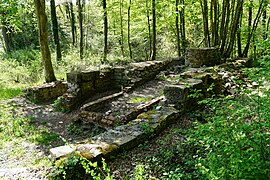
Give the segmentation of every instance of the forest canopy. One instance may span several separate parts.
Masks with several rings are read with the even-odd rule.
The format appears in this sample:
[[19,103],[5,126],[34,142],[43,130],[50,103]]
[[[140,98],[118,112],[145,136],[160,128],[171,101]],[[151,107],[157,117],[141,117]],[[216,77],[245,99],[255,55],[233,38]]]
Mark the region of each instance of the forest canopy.
[[[54,60],[58,66],[61,61],[69,64],[67,70],[84,67],[88,65],[125,63],[158,59],[169,57],[177,57],[184,56],[187,47],[219,47],[224,58],[247,57],[255,57],[269,53],[267,48],[270,44],[269,35],[270,17],[268,12],[270,8],[268,0],[237,0],[233,1],[227,0],[170,0],[166,1],[144,0],[74,0],[39,0],[44,3],[47,22],[48,40],[54,68],[57,70]],[[38,53],[40,47],[38,33],[39,28],[37,14],[34,1],[30,0],[3,0],[0,5],[2,41],[5,54],[11,56],[17,50]],[[15,61],[29,61],[27,56],[26,60],[20,59]]]

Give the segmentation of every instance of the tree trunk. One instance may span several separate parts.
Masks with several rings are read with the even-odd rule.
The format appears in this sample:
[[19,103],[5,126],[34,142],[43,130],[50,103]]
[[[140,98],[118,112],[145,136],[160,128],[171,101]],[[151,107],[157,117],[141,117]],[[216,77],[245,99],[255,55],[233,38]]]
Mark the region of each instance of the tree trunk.
[[6,53],[10,53],[11,51],[10,40],[9,35],[8,35],[6,26],[4,21],[2,21],[2,34],[4,42],[4,48]]
[[180,31],[181,37],[182,53],[184,54],[186,50],[187,46],[186,34],[185,27],[185,11],[184,6],[185,8],[185,4],[184,0],[180,0],[180,4],[181,4],[183,8],[180,11]]
[[56,81],[56,79],[54,73],[54,72],[51,61],[51,56],[48,43],[48,38],[47,21],[47,17],[45,11],[45,0],[34,0],[36,8],[37,17],[38,21],[39,33],[39,38],[41,50],[42,57],[44,69],[45,78],[46,82],[49,82]]
[[230,57],[230,56],[232,52],[235,41],[236,34],[239,26],[239,22],[242,11],[243,4],[243,0],[237,0],[237,5],[235,11],[235,13],[233,17],[235,17],[231,20],[234,20],[230,23],[232,23],[230,34],[230,40],[228,44],[228,48],[226,50],[225,57]]
[[123,0],[120,0],[119,3],[119,8],[120,22],[120,35],[121,33],[120,42],[121,52],[123,57],[125,56],[124,53],[124,39],[123,24],[123,17],[122,13],[123,5]]
[[82,13],[83,9],[83,5],[81,1],[82,0],[79,0],[77,1],[78,5],[78,17],[79,21],[80,33],[80,42],[79,46],[80,52],[80,59],[83,59],[83,40],[84,42],[83,37],[84,37],[83,30],[83,17]]
[[[147,13],[147,17],[148,31],[149,45],[149,49],[150,53],[149,51],[149,56],[151,59],[152,55],[152,37],[151,30],[150,15],[148,3],[148,0],[146,0],[146,5]],[[147,59],[149,59],[148,57]]]
[[241,14],[239,25],[237,32],[237,43],[238,57],[243,57],[242,50],[241,35],[241,31],[242,19],[242,15],[243,11]]
[[73,8],[73,4],[71,0],[70,5],[70,7],[71,21],[70,20],[71,24],[72,38],[72,44],[74,47],[77,41],[76,34],[77,34],[76,32],[75,17],[74,11]]
[[152,0],[152,22],[153,20],[152,24],[152,28],[153,32],[152,31],[153,35],[152,44],[153,52],[151,60],[156,60],[156,1],[154,0]]
[[247,42],[243,52],[243,56],[246,57],[248,56],[249,46],[250,48],[251,39],[253,35],[253,34],[256,30],[261,16],[262,15],[264,3],[265,3],[264,0],[262,0],[260,3],[259,10],[258,8],[257,14],[254,20],[252,28],[248,35]]
[[221,38],[220,39],[221,41],[220,50],[223,55],[225,54],[225,47],[227,39],[228,30],[230,19],[230,12],[231,14],[230,7],[230,0],[225,0],[227,1],[223,3],[222,19],[221,21],[220,34]]
[[179,24],[179,10],[178,6],[179,4],[179,0],[175,0],[176,15],[175,20],[176,31],[177,39],[176,38],[177,43],[177,47],[178,57],[182,56],[181,55],[180,39],[180,35]]
[[210,36],[209,32],[208,17],[208,9],[207,0],[200,0],[201,7],[202,9],[203,17],[204,31],[205,45],[206,47],[210,47]]
[[108,25],[107,10],[107,5],[106,0],[103,0],[103,11],[104,27],[104,49],[103,62],[106,62],[107,61],[108,47]]
[[51,17],[52,25],[54,40],[56,50],[57,60],[57,61],[61,61],[62,57],[61,54],[61,50],[59,38],[58,29],[58,25],[56,13],[55,0],[51,0],[50,2],[51,8]]
[[131,9],[131,6],[132,0],[129,0],[128,13],[128,40],[129,54],[131,61],[132,59],[132,51],[131,44],[130,35],[131,37],[130,32],[130,18],[131,18],[130,16],[131,12],[130,14]]
[[264,4],[264,6],[262,14],[262,19],[263,33],[263,40],[266,40],[267,38],[267,27],[266,23],[267,17],[267,1],[265,1]]

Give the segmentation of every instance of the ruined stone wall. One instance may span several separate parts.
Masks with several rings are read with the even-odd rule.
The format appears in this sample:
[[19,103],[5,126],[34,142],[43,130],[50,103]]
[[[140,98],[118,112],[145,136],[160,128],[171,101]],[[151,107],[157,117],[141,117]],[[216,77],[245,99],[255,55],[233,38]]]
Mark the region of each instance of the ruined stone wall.
[[57,82],[53,82],[44,84],[37,86],[30,87],[24,90],[26,94],[26,97],[31,100],[37,102],[51,101],[62,95],[67,92],[67,83],[63,81],[55,81]]
[[222,63],[221,54],[219,48],[212,47],[210,48],[191,48],[187,49],[186,54],[185,61],[185,65],[189,66],[193,68],[198,68],[204,66],[212,66],[217,65]]
[[162,70],[166,69],[169,64],[170,64],[171,60],[165,60],[163,61],[151,61],[136,63],[132,63],[125,67],[119,67],[109,68],[98,71],[91,71],[73,72],[67,73],[68,93],[64,94],[62,99],[62,103],[63,107],[67,110],[71,110],[76,104],[80,103],[95,94],[103,92],[110,90],[118,90],[122,89],[126,87],[130,88],[136,87],[141,84],[152,79]]

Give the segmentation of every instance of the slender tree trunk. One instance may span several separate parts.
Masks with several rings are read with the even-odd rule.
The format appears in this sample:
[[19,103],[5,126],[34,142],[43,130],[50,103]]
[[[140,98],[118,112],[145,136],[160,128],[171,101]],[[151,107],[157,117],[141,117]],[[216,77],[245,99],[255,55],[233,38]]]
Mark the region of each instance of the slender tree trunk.
[[75,16],[73,8],[73,4],[71,0],[70,5],[70,7],[71,21],[70,20],[71,24],[72,38],[72,45],[75,46],[77,41],[77,35],[76,37],[77,32],[75,22],[76,24],[75,20]]
[[83,40],[84,42],[83,37],[84,37],[83,30],[83,17],[82,13],[83,9],[83,5],[81,1],[82,0],[79,0],[77,1],[78,5],[78,17],[79,21],[80,33],[80,46],[79,44],[80,52],[80,59],[83,59]]
[[120,22],[120,31],[121,35],[120,40],[120,44],[122,56],[125,57],[124,52],[124,39],[123,24],[123,17],[122,13],[123,5],[123,0],[120,0],[119,3],[119,8]]
[[61,48],[59,38],[58,29],[58,25],[56,13],[55,0],[51,0],[50,2],[51,8],[51,17],[52,25],[54,40],[55,47],[56,49],[57,61],[61,61],[62,57],[61,52]]
[[243,57],[242,50],[241,35],[241,29],[242,21],[242,17],[243,11],[241,14],[239,25],[237,32],[237,45],[238,53],[238,57]]
[[39,32],[39,38],[41,51],[45,77],[46,82],[49,82],[56,81],[56,79],[54,73],[54,72],[51,61],[51,56],[48,43],[48,38],[47,21],[47,17],[45,11],[45,0],[34,0],[35,4],[38,22]]
[[10,40],[9,35],[8,35],[6,26],[4,21],[2,21],[2,34],[4,42],[4,47],[6,48],[4,48],[6,53],[10,53],[11,51]]
[[108,47],[108,25],[107,10],[107,4],[106,0],[103,0],[103,11],[104,27],[104,49],[103,62],[106,62],[107,61]]
[[225,0],[224,1],[223,6],[222,17],[220,30],[220,34],[221,38],[220,39],[221,41],[220,50],[223,55],[225,54],[225,47],[227,39],[228,30],[230,19],[230,12],[231,14],[230,7],[230,0],[226,0],[226,3]]
[[214,40],[214,46],[220,45],[219,44],[219,36],[218,32],[219,24],[219,4],[217,0],[214,0],[214,38],[213,36]]
[[203,16],[204,31],[205,45],[206,47],[210,47],[210,36],[209,32],[208,17],[208,9],[207,0],[200,0],[202,10]]
[[154,0],[152,0],[152,22],[153,20],[152,25],[153,35],[152,44],[153,52],[151,60],[156,60],[156,1]]
[[[148,31],[149,45],[149,49],[150,53],[149,51],[149,56],[151,59],[152,55],[152,40],[151,27],[150,18],[150,14],[149,9],[148,0],[146,0],[146,5],[147,13],[147,17]],[[148,57],[147,59],[149,59]]]
[[177,43],[177,47],[178,57],[182,56],[181,55],[180,39],[180,35],[179,24],[179,10],[178,6],[179,4],[179,0],[175,0],[176,15],[175,20],[176,31],[177,39],[176,38]]
[[181,8],[180,13],[180,29],[181,39],[182,53],[184,54],[186,50],[187,46],[186,34],[185,25],[185,11],[184,6],[185,8],[185,1],[183,0],[181,0],[179,1],[183,8]]
[[132,0],[129,0],[128,13],[128,40],[129,54],[131,61],[132,59],[132,53],[131,42],[130,37],[131,39],[130,35],[131,37],[130,28],[130,24],[131,14],[130,16],[131,12],[130,13],[131,9],[131,6]]
[[263,39],[266,40],[267,38],[267,27],[266,23],[267,17],[267,2],[268,4],[267,0],[264,2],[264,6],[262,14],[262,19],[263,33]]
[[243,56],[246,57],[248,56],[249,46],[250,48],[251,39],[253,35],[253,34],[256,30],[262,14],[264,6],[264,0],[262,0],[260,3],[259,10],[258,8],[257,14],[254,20],[252,28],[248,35],[247,42],[243,52]]
[[235,11],[234,17],[232,22],[230,23],[232,23],[232,27],[230,33],[230,40],[228,44],[228,47],[225,54],[225,57],[230,57],[231,54],[233,49],[234,44],[237,31],[239,26],[239,22],[242,11],[243,4],[243,0],[237,0],[237,5]]

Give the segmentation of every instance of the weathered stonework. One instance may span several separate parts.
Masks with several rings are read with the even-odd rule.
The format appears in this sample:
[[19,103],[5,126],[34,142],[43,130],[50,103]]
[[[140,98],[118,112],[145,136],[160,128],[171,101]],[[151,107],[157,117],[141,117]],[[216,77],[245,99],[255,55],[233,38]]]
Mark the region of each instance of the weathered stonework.
[[67,83],[64,81],[56,81],[54,82],[48,83],[37,86],[30,87],[24,90],[28,99],[38,102],[50,101],[54,100],[58,97],[63,95],[63,94],[67,92]]
[[110,90],[115,90],[122,91],[120,90],[128,91],[148,81],[153,79],[160,71],[166,69],[171,62],[171,60],[165,60],[163,61],[151,61],[136,63],[132,63],[125,67],[106,68],[99,71],[91,71],[73,72],[67,73],[68,93],[63,95],[62,102],[63,108],[67,110],[71,110],[74,106],[81,103],[87,99],[95,94]]
[[189,109],[195,107],[196,100],[195,102],[194,98],[190,97],[190,95],[196,92],[193,90],[198,90],[202,88],[203,87],[203,83],[202,80],[198,79],[187,79],[176,84],[168,85],[167,84],[164,88],[164,96],[166,97],[167,101],[167,103],[175,105],[177,109]]
[[[172,123],[179,117],[180,113],[179,111],[171,107],[164,107],[160,110],[156,110],[155,109],[156,113],[152,113],[148,116],[141,116],[145,118],[136,119],[124,125],[116,127],[98,135],[90,139],[85,140],[77,144],[62,146],[50,149],[50,152],[53,158],[58,159],[62,157],[65,157],[72,152],[77,151],[83,156],[90,160],[94,160],[101,159],[101,157],[109,157],[120,151],[124,150],[128,150],[136,146],[141,143],[150,136],[149,132],[143,127],[148,127],[152,129],[151,133],[157,133],[165,127]],[[150,116],[153,115],[154,117]]]
[[222,63],[221,54],[219,48],[215,48],[214,47],[210,48],[191,48],[187,49],[185,59],[185,65],[195,68],[198,68],[204,66],[212,66],[217,65]]

